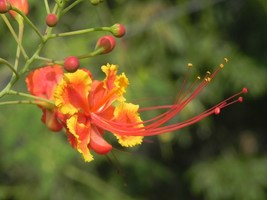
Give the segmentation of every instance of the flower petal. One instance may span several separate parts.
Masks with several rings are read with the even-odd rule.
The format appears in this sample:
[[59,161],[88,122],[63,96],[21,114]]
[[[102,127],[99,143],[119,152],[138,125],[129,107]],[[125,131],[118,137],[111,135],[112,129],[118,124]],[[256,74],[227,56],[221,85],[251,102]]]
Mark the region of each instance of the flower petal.
[[123,72],[121,75],[117,75],[117,71],[118,67],[119,66],[113,65],[108,64],[101,67],[102,71],[106,74],[106,77],[103,82],[104,82],[104,87],[108,90],[110,91],[115,90],[118,94],[119,96],[123,95],[126,91],[126,89],[129,84],[129,82],[125,74]]
[[90,124],[86,118],[82,115],[72,115],[67,121],[67,126],[69,133],[73,135],[75,137],[69,137],[69,139],[71,143],[71,145],[79,151],[83,156],[85,161],[88,162],[92,161],[93,159],[93,157],[89,150],[88,145],[90,142],[90,131],[91,127]]
[[[121,103],[120,105],[116,107],[114,114],[115,121],[120,123],[122,125],[121,127],[123,130],[123,123],[124,125],[137,123],[136,127],[143,127],[142,121],[140,117],[138,111],[139,107],[140,106],[129,103]],[[118,141],[122,146],[126,147],[130,147],[141,144],[143,139],[143,136],[129,136],[117,135],[115,132],[114,134],[118,140]]]
[[107,64],[108,65],[104,65],[101,67],[102,71],[106,74],[106,77],[104,81],[103,81],[105,84],[105,88],[109,90],[113,89],[115,87],[114,83],[116,79],[118,67],[117,65],[113,65]]
[[92,80],[90,76],[86,71],[82,70],[77,70],[76,72],[72,73],[68,73],[64,74],[64,76],[62,80],[58,85],[55,90],[54,99],[55,97],[55,103],[59,110],[61,112],[64,114],[68,114],[72,115],[76,113],[81,109],[85,112],[89,112],[88,96],[91,86]]
[[103,137],[103,135],[104,131],[100,129],[95,126],[92,125],[91,132],[91,138],[90,143],[89,145],[90,149],[94,150],[96,153],[101,154],[106,154],[110,152],[112,148],[112,147]]
[[59,65],[54,65],[52,66],[48,66],[37,69],[33,71],[26,77],[26,81],[28,89],[29,92],[33,95],[44,98],[49,99],[53,99],[53,94],[55,87],[62,78],[63,76],[63,71],[61,66]]
[[57,132],[61,130],[62,130],[63,126],[59,121],[58,118],[56,110],[42,109],[43,113],[42,118],[43,123],[49,128],[49,130]]

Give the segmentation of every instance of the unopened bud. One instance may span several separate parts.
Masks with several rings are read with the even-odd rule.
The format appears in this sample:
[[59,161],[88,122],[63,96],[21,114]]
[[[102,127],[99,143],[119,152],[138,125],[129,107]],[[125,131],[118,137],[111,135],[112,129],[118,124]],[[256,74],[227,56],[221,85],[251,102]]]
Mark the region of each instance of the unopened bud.
[[[9,0],[11,6],[16,8],[18,9],[26,15],[29,13],[29,9],[28,0]],[[19,14],[17,12],[10,10],[9,12],[12,17],[15,18],[17,18],[15,17]]]
[[102,2],[104,1],[102,0],[90,0],[91,4],[93,5],[97,5]]
[[80,64],[80,62],[78,58],[74,56],[71,56],[67,57],[64,61],[64,69],[69,72],[74,72],[79,68]]
[[57,22],[58,22],[58,18],[56,14],[50,13],[52,14],[48,14],[46,17],[46,23],[49,27],[53,27],[56,26]]
[[95,49],[102,49],[102,52],[101,50],[100,54],[105,54],[110,52],[114,49],[116,42],[114,37],[110,36],[104,36],[100,38],[99,39],[97,42]]
[[0,13],[4,13],[8,12],[10,8],[10,4],[9,0],[0,0]]
[[120,24],[116,23],[118,24],[114,24],[111,28],[111,31],[114,36],[117,37],[123,37],[125,35],[126,31],[125,27],[123,26],[125,25]]

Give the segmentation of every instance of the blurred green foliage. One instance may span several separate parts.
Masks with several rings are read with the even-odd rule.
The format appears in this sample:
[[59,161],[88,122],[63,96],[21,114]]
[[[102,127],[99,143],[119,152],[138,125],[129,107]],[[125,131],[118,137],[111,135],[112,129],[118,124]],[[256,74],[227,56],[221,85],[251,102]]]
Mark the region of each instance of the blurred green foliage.
[[[222,62],[224,57],[228,57],[230,61],[203,94],[193,102],[174,120],[179,120],[195,114],[245,87],[250,90],[243,104],[235,105],[224,111],[218,116],[208,118],[195,125],[185,129],[157,137],[148,138],[142,146],[132,149],[123,149],[116,144],[113,153],[107,157],[95,155],[95,161],[85,164],[80,155],[70,147],[64,133],[50,133],[40,121],[41,111],[35,106],[23,105],[0,107],[0,199],[109,199],[194,199],[199,200],[204,199],[259,200],[267,198],[266,143],[266,123],[263,115],[266,111],[267,61],[266,53],[267,39],[267,2],[263,0],[191,0],[148,0],[144,1],[130,0],[106,0],[98,6],[93,6],[85,1],[76,7],[63,18],[55,29],[57,33],[90,27],[109,26],[117,22],[123,23],[127,29],[127,36],[118,40],[115,50],[110,54],[82,61],[82,65],[90,69],[95,77],[100,79],[104,76],[98,67],[108,62],[119,65],[129,78],[128,98],[142,106],[170,104],[177,94],[187,71],[187,62],[195,65],[188,81],[193,81],[197,75],[204,75],[207,70],[213,70]],[[61,59],[68,55],[85,53],[92,50],[98,37],[107,33],[98,32],[77,37],[70,37],[52,40],[48,45],[44,56]],[[1,19],[0,21],[0,56],[10,61],[14,60],[15,44]],[[31,11],[29,16],[39,28],[44,27],[45,9],[42,2],[29,0]],[[25,46],[32,52],[38,39],[26,25]],[[11,72],[0,65],[1,89],[5,84]],[[15,85],[16,89],[26,91],[25,82],[22,80]]]

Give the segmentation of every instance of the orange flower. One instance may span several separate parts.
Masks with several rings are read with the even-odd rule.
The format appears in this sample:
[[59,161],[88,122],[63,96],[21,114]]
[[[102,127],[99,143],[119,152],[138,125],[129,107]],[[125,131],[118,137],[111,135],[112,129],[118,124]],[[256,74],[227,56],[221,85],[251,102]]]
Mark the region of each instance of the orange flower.
[[[221,64],[214,73],[208,72],[204,79],[197,79],[192,85],[186,86],[187,76],[181,89],[177,96],[176,101],[171,105],[158,106],[145,108],[139,108],[139,106],[131,103],[127,103],[124,94],[129,83],[127,78],[124,73],[117,75],[118,66],[108,64],[101,67],[106,76],[104,81],[94,80],[90,72],[86,69],[79,69],[73,73],[67,73],[63,74],[61,67],[57,65],[45,67],[34,71],[30,73],[26,80],[30,93],[37,96],[51,100],[55,102],[55,107],[50,107],[44,104],[40,106],[43,111],[43,121],[50,129],[59,130],[63,127],[65,127],[70,144],[81,153],[86,161],[90,161],[94,159],[90,151],[91,149],[98,154],[106,154],[110,152],[113,146],[104,139],[105,132],[109,131],[117,138],[119,143],[125,147],[131,147],[142,143],[143,137],[161,134],[168,132],[175,131],[195,123],[208,116],[214,114],[219,114],[221,109],[236,102],[244,101],[240,95],[247,92],[246,88],[215,106],[189,119],[184,121],[172,124],[165,124],[182,111],[192,100],[198,96],[217,74],[224,64]],[[138,113],[157,109],[167,109],[164,113],[151,119],[143,121]],[[193,64],[188,64],[189,70]]]
[[[128,80],[125,74],[117,75],[117,66],[107,64],[109,65],[101,67],[106,76],[106,77],[103,81],[93,80],[89,70],[78,70],[73,73],[68,73],[64,74],[63,78],[59,83],[56,88],[54,96],[56,105],[58,109],[63,115],[67,116],[66,124],[69,140],[72,146],[78,150],[83,156],[86,161],[92,161],[93,157],[89,150],[89,148],[99,154],[106,154],[113,148],[103,137],[105,129],[95,124],[92,116],[94,115],[103,119],[103,120],[116,122],[120,118],[121,118],[120,122],[129,123],[137,123],[141,122],[137,112],[138,108],[130,109],[130,105],[120,108],[126,112],[122,114],[114,105],[115,103],[120,104],[125,104],[124,94],[128,85]],[[116,135],[116,132],[111,132],[115,134],[118,139],[120,144],[127,147],[141,144],[143,136],[132,136]],[[136,125],[137,128],[142,125]]]
[[[33,71],[26,77],[26,81],[29,92],[33,95],[39,97],[49,100],[53,100],[53,95],[55,87],[59,81],[60,80],[62,79],[63,73],[62,67],[58,65],[53,65],[55,66],[47,66]],[[47,126],[50,130],[55,131],[60,131],[62,128],[62,124],[59,122],[58,117],[59,114],[54,106],[48,103],[38,101],[39,105],[43,112],[42,120]]]

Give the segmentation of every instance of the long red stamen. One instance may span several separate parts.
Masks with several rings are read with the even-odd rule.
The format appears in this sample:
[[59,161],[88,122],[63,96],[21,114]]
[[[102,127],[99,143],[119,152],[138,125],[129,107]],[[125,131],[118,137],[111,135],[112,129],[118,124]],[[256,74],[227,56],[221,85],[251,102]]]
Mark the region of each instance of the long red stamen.
[[[236,99],[236,95],[237,96],[247,92],[243,91],[248,89],[245,88],[240,92],[223,101],[211,108],[196,116],[182,122],[177,123],[170,125],[162,126],[161,122],[158,127],[146,125],[148,123],[155,120],[156,121],[151,124],[157,124],[158,120],[157,122],[158,117],[153,118],[149,120],[144,121],[140,123],[125,123],[115,122],[108,120],[105,119],[97,115],[92,114],[92,119],[94,123],[103,128],[112,132],[120,135],[135,136],[149,136],[156,135],[168,132],[177,130],[193,124],[203,119],[204,118],[213,114],[219,114],[220,110],[234,103],[241,102],[242,102],[242,98],[240,98]],[[143,127],[139,127],[137,126],[141,124],[145,126]],[[159,107],[160,109],[164,107]],[[173,104],[172,107],[173,109]]]
[[180,129],[193,124],[212,114],[219,114],[222,109],[232,104],[243,101],[241,94],[247,93],[248,91],[246,88],[230,97],[224,100],[215,106],[185,121],[169,125],[163,125],[169,121],[177,115],[188,104],[196,97],[200,94],[200,93],[210,82],[224,65],[220,63],[220,65],[212,74],[208,72],[201,82],[195,81],[186,89],[187,74],[185,78],[182,87],[177,96],[175,103],[172,105],[157,106],[138,109],[143,112],[146,111],[162,109],[168,109],[167,111],[151,119],[141,122],[137,123],[115,122],[111,120],[104,119],[104,118],[94,113],[91,115],[93,123],[111,132],[115,133],[119,135],[132,136],[149,136],[156,135]]

